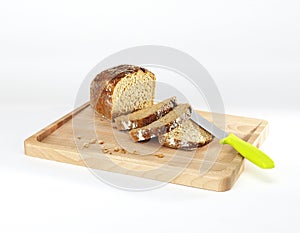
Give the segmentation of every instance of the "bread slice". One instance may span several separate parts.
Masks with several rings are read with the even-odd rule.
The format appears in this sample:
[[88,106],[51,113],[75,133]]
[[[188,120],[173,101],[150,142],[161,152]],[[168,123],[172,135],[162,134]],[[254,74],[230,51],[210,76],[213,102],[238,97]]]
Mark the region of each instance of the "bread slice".
[[166,134],[160,135],[158,139],[160,144],[164,146],[177,149],[192,150],[205,145],[212,141],[213,137],[210,133],[205,130],[192,120],[188,120],[184,122],[179,126]]
[[118,116],[130,113],[137,110],[148,107],[153,105],[155,86],[155,75],[147,69],[141,67],[130,65],[121,65],[105,70],[100,73],[95,77],[90,86],[90,103],[92,108],[101,115],[109,119],[112,119]]
[[147,108],[142,109],[127,115],[123,115],[118,117],[114,119],[113,127],[118,129],[119,130],[128,130],[145,126],[157,120],[165,115],[169,112],[175,107],[177,106],[176,99],[176,97],[172,97],[170,98],[165,100]]
[[191,115],[192,109],[191,111],[191,106],[188,104],[180,104],[177,106],[171,111],[156,121],[155,121],[150,124],[140,128],[133,129],[129,132],[131,137],[133,141],[140,141],[147,140],[156,136],[159,136],[169,132],[177,127],[185,121],[189,119]]

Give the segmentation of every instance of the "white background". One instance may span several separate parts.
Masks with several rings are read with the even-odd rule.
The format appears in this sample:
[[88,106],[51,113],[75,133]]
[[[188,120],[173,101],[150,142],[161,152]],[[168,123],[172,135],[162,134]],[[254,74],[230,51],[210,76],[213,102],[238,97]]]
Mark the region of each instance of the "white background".
[[[259,0],[245,1],[232,0],[188,1],[89,1],[70,1],[60,0],[44,1],[30,0],[26,1],[16,0],[6,1],[0,0],[0,128],[0,232],[149,232],[298,232],[300,202],[298,132],[300,128],[299,118],[300,38],[300,1]],[[23,140],[53,121],[72,110],[77,91],[86,74],[100,61],[107,56],[122,49],[145,44],[155,44],[173,47],[188,53],[205,66],[214,79],[222,95],[227,113],[249,116],[270,120],[270,134],[262,148],[276,161],[276,169],[267,171],[258,169],[247,161],[245,171],[230,192],[219,193],[169,184],[163,188],[146,192],[127,192],[115,189],[100,182],[85,168],[25,157],[23,150]]]

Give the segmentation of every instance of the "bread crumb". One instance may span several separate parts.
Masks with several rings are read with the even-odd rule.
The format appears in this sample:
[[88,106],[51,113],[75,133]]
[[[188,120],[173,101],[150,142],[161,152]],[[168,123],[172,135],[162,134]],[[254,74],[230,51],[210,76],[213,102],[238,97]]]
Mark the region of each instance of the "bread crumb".
[[79,141],[82,137],[81,136],[77,136],[77,138]]
[[120,153],[125,154],[126,154],[126,150],[122,148],[121,147]]
[[89,147],[89,143],[84,143],[83,146],[83,148],[88,148]]
[[155,154],[156,157],[160,158],[164,158],[164,155],[162,154]]
[[106,148],[103,148],[102,151],[104,153],[108,153],[110,151]]
[[135,150],[134,149],[133,154],[138,155],[139,155],[139,152]]
[[97,139],[91,139],[89,143],[91,144],[95,144],[97,141]]
[[98,140],[98,144],[101,144],[99,145],[104,144],[104,141],[102,140]]

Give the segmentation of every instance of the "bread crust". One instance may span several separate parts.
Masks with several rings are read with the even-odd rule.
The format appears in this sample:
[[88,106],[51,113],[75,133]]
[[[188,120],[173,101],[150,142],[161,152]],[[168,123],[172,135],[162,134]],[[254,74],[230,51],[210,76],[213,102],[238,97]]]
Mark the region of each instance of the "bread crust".
[[103,71],[96,76],[92,82],[90,86],[90,104],[93,109],[98,113],[104,116],[109,119],[116,117],[112,115],[112,99],[115,87],[120,80],[126,76],[132,74],[137,73],[139,70],[149,74],[155,82],[155,75],[147,69],[133,65],[129,65],[125,64],[126,65],[120,65]]
[[154,107],[163,102],[165,102],[164,104],[153,113],[149,115],[146,115],[141,118],[137,119],[131,119],[133,115],[142,111],[145,111],[145,109],[139,110],[138,111],[131,114],[119,116],[120,117],[115,118],[113,125],[113,127],[119,130],[128,130],[145,126],[157,120],[165,115],[170,112],[173,108],[177,106],[176,97],[172,97],[155,105],[148,107],[150,108]]
[[183,123],[184,121],[189,119],[192,111],[191,106],[188,106],[185,111],[178,115],[178,117],[163,125],[159,125],[156,127],[144,126],[146,127],[138,128],[134,129],[129,132],[131,139],[136,142],[138,141],[142,141],[147,140],[154,137],[162,135],[169,132]]

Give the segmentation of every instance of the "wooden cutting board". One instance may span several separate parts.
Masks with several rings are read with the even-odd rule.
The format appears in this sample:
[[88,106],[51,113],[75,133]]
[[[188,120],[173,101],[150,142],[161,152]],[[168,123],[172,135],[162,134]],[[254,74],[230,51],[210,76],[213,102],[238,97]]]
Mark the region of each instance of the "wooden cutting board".
[[[214,139],[211,143],[194,151],[185,151],[172,149],[160,146],[156,139],[151,140],[145,143],[132,143],[127,133],[119,132],[112,129],[110,122],[95,115],[88,102],[87,103],[53,123],[43,129],[32,136],[25,140],[25,154],[30,156],[83,166],[87,166],[94,169],[98,169],[131,175],[204,189],[219,191],[225,191],[231,189],[241,173],[244,166],[244,159],[234,149],[227,145],[219,145],[218,140]],[[226,115],[226,130],[237,135],[255,146],[259,147],[266,138],[268,131],[268,121],[231,115]],[[210,121],[211,114],[207,112],[198,112]],[[124,147],[127,151],[120,149]]]

